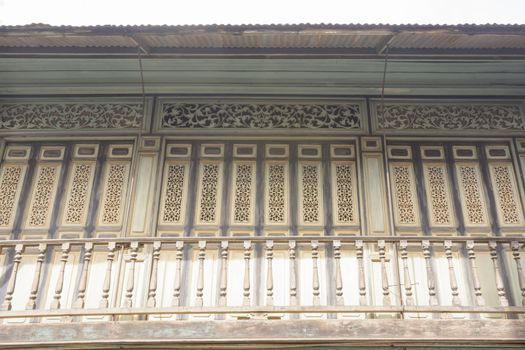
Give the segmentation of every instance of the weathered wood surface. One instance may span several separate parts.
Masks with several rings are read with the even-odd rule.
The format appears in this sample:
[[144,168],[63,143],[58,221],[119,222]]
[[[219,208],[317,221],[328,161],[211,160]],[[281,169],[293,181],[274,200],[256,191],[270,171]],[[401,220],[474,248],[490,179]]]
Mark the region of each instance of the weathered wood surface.
[[169,345],[200,348],[204,346],[239,347],[245,346],[260,347],[291,344],[298,345],[311,345],[399,346],[407,345],[422,346],[525,346],[525,320],[377,320],[296,320],[277,321],[265,320],[250,320],[226,322],[222,321],[191,321],[169,322],[136,321],[81,323],[0,325],[0,348],[14,347],[31,348],[35,346],[59,346],[63,348],[90,348],[118,346],[144,346],[153,347]]

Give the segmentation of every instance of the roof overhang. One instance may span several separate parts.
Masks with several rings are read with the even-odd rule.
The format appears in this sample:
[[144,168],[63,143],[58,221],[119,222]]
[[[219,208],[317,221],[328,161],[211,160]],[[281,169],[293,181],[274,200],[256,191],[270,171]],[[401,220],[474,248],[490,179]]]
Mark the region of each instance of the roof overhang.
[[358,57],[371,58],[388,54],[394,57],[481,57],[511,58],[525,57],[525,25],[469,25],[447,26],[417,25],[227,25],[189,26],[94,26],[84,27],[62,26],[58,27],[40,24],[24,26],[0,26],[0,55],[68,55],[123,56],[136,55],[139,48],[144,55],[154,56],[236,56],[295,57],[299,56],[328,57]]

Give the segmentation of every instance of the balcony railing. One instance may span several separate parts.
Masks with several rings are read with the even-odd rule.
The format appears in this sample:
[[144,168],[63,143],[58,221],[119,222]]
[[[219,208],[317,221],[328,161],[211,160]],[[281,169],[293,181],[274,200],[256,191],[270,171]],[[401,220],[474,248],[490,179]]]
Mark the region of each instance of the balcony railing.
[[525,278],[521,262],[525,238],[423,237],[267,237],[115,238],[0,241],[0,257],[3,261],[0,294],[3,299],[0,316],[6,322],[68,320],[172,319],[177,320],[201,318],[211,319],[282,318],[362,318],[393,317],[397,318],[478,317],[516,318],[525,313]]

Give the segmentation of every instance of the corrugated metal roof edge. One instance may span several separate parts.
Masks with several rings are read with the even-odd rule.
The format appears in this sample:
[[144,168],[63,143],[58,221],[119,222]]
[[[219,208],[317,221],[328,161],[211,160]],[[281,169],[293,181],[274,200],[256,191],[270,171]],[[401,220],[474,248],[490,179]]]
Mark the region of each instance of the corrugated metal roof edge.
[[222,31],[227,32],[260,31],[294,31],[331,29],[348,30],[388,30],[393,32],[410,30],[425,31],[446,30],[463,32],[468,33],[525,33],[525,24],[465,24],[453,25],[441,24],[437,25],[429,24],[336,24],[327,23],[311,24],[307,23],[291,24],[210,24],[188,25],[111,25],[77,26],[66,25],[56,26],[39,23],[34,24],[22,25],[10,25],[0,26],[0,32],[7,32],[11,31],[16,32],[42,32],[56,31],[54,32],[88,31],[94,34],[120,34],[129,33],[129,31],[140,32],[151,32],[155,33],[162,32],[189,32],[193,31],[208,32]]

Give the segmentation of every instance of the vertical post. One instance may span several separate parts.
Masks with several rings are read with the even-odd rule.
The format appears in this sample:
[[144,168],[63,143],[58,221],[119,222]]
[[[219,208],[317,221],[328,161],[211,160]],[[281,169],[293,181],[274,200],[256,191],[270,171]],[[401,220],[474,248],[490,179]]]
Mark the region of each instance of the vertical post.
[[473,278],[473,283],[476,305],[479,306],[484,306],[485,302],[482,295],[481,286],[477,269],[476,262],[476,258],[474,248],[475,248],[475,244],[473,240],[469,240],[466,244],[467,252],[469,260]]
[[525,306],[525,278],[523,269],[521,264],[519,248],[520,248],[520,245],[518,241],[513,241],[512,243],[511,241],[511,246],[513,257],[515,261],[517,270],[519,286],[520,288],[522,299],[522,306]]
[[340,306],[344,305],[342,278],[340,261],[341,257],[341,241],[336,239],[333,243],[334,254],[335,266],[335,278],[336,300],[336,305]]
[[33,278],[32,285],[28,302],[26,305],[26,309],[30,310],[35,308],[36,304],[36,300],[38,292],[43,261],[44,261],[47,245],[41,242],[38,247],[39,254],[38,254],[36,263],[35,272]]
[[509,306],[509,303],[507,299],[504,285],[498,261],[497,243],[494,241],[489,241],[488,244],[492,261],[496,280],[496,286],[501,306]]
[[132,301],[133,296],[134,286],[135,274],[135,270],[136,262],[138,254],[138,242],[135,241],[130,243],[130,268],[128,274],[127,284],[126,291],[125,307],[131,308],[133,304],[133,299]]
[[408,262],[408,242],[405,240],[401,240],[400,243],[401,252],[401,256],[403,267],[403,276],[404,276],[403,280],[405,292],[405,302],[408,307],[414,305],[412,286],[409,269]]
[[156,240],[153,244],[152,261],[152,265],[150,279],[149,283],[148,294],[147,307],[156,307],[156,297],[158,274],[158,263],[160,258],[161,242]]
[[250,290],[251,286],[250,283],[250,268],[251,246],[251,241],[244,241],[244,263],[245,261],[243,288],[243,306],[248,306],[251,304],[250,297]]
[[445,253],[447,260],[448,264],[449,276],[450,285],[452,297],[452,304],[456,306],[460,305],[458,286],[457,282],[453,263],[452,250],[452,242],[449,240],[445,240],[444,243]]
[[65,268],[68,260],[70,248],[70,243],[63,243],[61,247],[62,254],[61,255],[61,264],[59,274],[56,282],[55,289],[55,293],[50,308],[53,309],[59,309],[61,304],[60,303],[61,296],[63,289],[64,280],[65,272]]
[[197,282],[196,305],[196,306],[203,307],[203,301],[204,279],[204,261],[206,253],[206,241],[198,241],[199,253],[198,258],[199,262]]
[[12,306],[12,301],[14,292],[16,285],[17,274],[22,257],[22,253],[25,247],[21,244],[17,244],[15,247],[15,254],[13,260],[13,267],[10,278],[9,280],[5,297],[0,310],[6,311],[11,310]]
[[74,308],[83,308],[85,301],[85,295],[87,287],[87,282],[90,263],[92,255],[93,247],[93,242],[89,242],[84,244],[84,261],[81,274],[79,288],[78,286],[78,291],[77,298],[74,305]]
[[319,242],[316,240],[311,241],[312,255],[312,285],[313,301],[313,305],[316,306],[320,305],[320,287],[319,282],[318,261],[318,257],[319,253],[318,252]]
[[367,305],[366,290],[366,284],[364,267],[363,256],[363,240],[356,240],[355,244],[356,246],[356,254],[358,265],[358,271],[359,297],[359,304],[363,306],[363,305]]
[[228,261],[228,241],[221,241],[221,260],[222,258],[221,271],[220,290],[219,303],[218,301],[219,306],[227,306],[227,295]]
[[100,303],[100,308],[108,308],[109,304],[108,297],[109,299],[109,292],[111,287],[112,267],[113,261],[115,257],[115,252],[116,246],[115,242],[109,242],[107,247],[108,251],[107,257],[106,270],[104,282],[102,292],[102,297]]
[[387,306],[391,305],[391,301],[389,288],[388,275],[386,265],[386,245],[384,240],[379,240],[378,245],[379,257],[381,265],[382,284],[383,296],[383,305]]
[[439,304],[436,295],[436,287],[433,270],[431,260],[431,256],[430,249],[431,245],[429,240],[423,240],[422,243],[423,254],[424,256],[426,268],[427,282],[428,291],[429,295],[429,303],[431,306],[435,306]]
[[290,305],[294,306],[297,305],[297,284],[295,264],[296,254],[296,242],[294,241],[289,241],[289,249],[290,271],[290,282],[289,280],[290,286]]
[[266,240],[266,253],[267,265],[266,288],[266,306],[273,306],[273,245],[273,240]]
[[182,281],[182,265],[183,251],[184,241],[176,241],[176,257],[175,276],[173,296],[172,302],[172,306],[176,307],[180,305],[181,285]]

